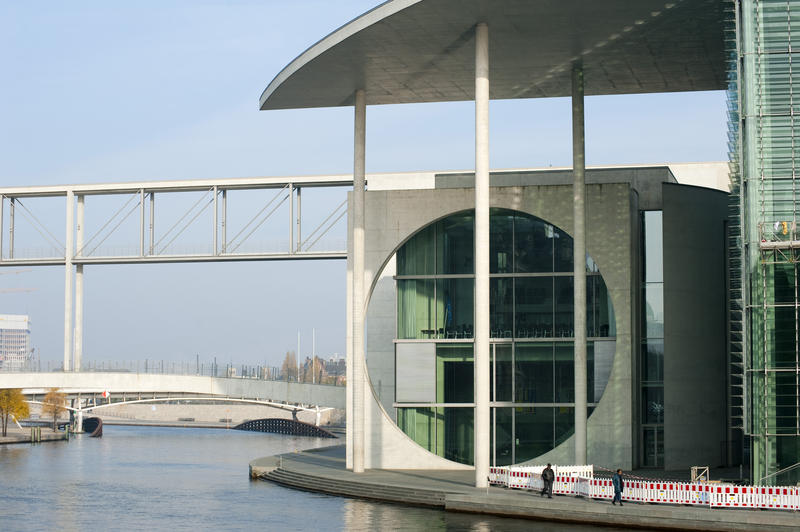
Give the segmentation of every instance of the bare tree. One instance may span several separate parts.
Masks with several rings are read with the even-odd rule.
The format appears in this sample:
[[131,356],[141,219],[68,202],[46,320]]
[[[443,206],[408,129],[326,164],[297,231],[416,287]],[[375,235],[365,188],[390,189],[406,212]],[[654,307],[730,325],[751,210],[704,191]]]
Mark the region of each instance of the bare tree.
[[297,365],[297,361],[296,356],[294,351],[287,351],[284,361],[281,368],[281,379],[284,380],[289,381],[293,379],[297,381],[298,374]]
[[42,403],[42,413],[47,416],[52,415],[53,417],[53,431],[57,431],[57,419],[62,412],[66,411],[66,395],[58,390],[58,388],[51,388],[45,396]]
[[8,421],[11,416],[17,419],[25,418],[29,416],[29,406],[24,397],[20,389],[0,389],[0,421],[2,425],[2,436],[6,437],[7,431]]

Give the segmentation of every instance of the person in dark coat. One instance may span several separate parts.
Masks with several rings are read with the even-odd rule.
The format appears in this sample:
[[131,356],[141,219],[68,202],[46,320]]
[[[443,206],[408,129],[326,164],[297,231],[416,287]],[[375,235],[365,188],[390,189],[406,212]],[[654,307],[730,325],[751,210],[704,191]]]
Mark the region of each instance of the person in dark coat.
[[552,488],[555,476],[552,468],[550,463],[548,463],[546,468],[542,472],[542,479],[544,484],[541,496],[547,494],[548,498],[552,498]]
[[614,497],[611,503],[615,505],[618,500],[621,507],[622,505],[621,495],[624,489],[624,481],[622,477],[622,470],[618,468],[616,472],[612,478],[612,482],[614,490]]

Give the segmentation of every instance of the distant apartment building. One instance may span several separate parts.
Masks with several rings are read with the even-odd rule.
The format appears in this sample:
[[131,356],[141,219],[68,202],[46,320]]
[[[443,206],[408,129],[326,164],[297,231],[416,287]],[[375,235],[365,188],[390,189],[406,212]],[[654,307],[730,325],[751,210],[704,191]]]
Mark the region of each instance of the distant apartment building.
[[25,369],[29,364],[31,358],[30,341],[30,320],[28,315],[0,315],[0,370],[7,371],[11,371]]

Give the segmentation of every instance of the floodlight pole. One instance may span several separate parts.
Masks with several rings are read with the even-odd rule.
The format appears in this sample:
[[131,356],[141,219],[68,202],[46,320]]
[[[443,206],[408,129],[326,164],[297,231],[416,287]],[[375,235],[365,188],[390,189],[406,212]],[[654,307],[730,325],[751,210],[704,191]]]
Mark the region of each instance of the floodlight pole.
[[489,290],[489,104],[489,66],[488,27],[486,23],[476,25],[475,80],[475,262],[475,327],[474,350],[474,439],[475,487],[480,488],[488,488],[489,456],[490,452],[489,363],[489,344],[490,328],[489,307],[490,303]]
[[[76,264],[75,289],[75,315],[74,336],[73,371],[80,371],[82,362],[83,330],[84,272],[84,264]],[[76,248],[78,257],[81,257],[84,240],[84,226],[85,218],[84,214],[85,202],[85,196],[81,194],[77,198],[77,216],[76,239]]]
[[587,294],[586,287],[585,182],[585,143],[584,120],[584,84],[582,64],[574,63],[572,71],[572,113],[573,159],[574,230],[573,237],[574,250],[573,254],[574,270],[574,384],[575,412],[574,416],[575,460],[576,465],[585,465],[587,461],[587,323],[586,308]]
[[353,365],[352,400],[354,417],[353,424],[353,472],[358,473],[364,472],[365,462],[365,418],[364,405],[365,385],[364,318],[365,299],[364,294],[365,249],[365,147],[366,103],[365,90],[359,89],[355,93],[354,150],[353,194],[353,262],[353,339]]

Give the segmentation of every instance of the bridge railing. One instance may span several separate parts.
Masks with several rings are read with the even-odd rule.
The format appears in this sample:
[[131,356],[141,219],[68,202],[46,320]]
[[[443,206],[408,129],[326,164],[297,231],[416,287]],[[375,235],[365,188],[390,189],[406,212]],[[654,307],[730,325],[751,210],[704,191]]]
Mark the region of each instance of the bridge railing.
[[[226,364],[191,362],[181,362],[145,359],[144,361],[85,361],[82,365],[80,372],[156,374],[251,379],[259,380],[310,383],[335,386],[345,386],[344,365],[338,365],[330,371],[319,371],[312,377],[310,369],[305,372],[301,366],[299,381],[296,370],[292,371],[287,379],[279,367],[266,365]],[[24,364],[9,366],[0,365],[0,373],[21,372],[46,373],[63,371],[63,364],[51,361],[29,361]]]

